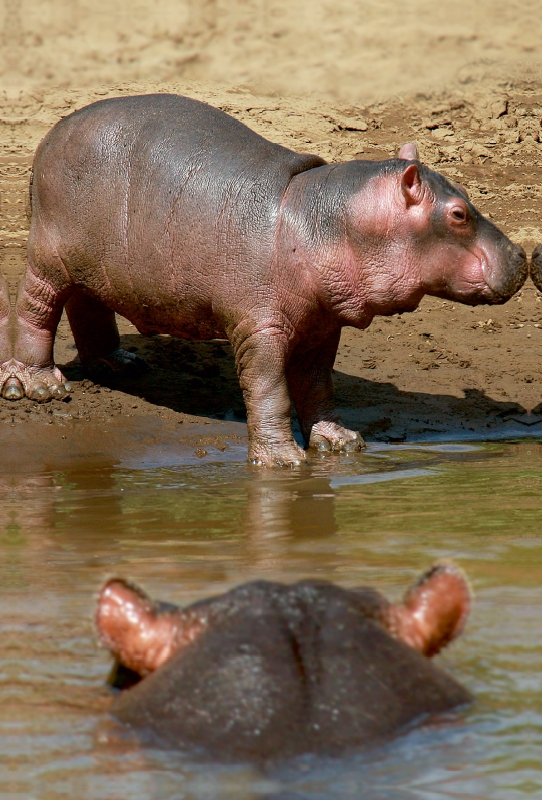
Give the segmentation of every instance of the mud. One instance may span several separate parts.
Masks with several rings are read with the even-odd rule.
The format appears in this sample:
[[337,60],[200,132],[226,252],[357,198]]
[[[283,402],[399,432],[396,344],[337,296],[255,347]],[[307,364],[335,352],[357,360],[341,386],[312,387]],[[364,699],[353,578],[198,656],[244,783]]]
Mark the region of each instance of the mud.
[[[423,0],[416,1],[405,18],[399,3],[338,4],[332,23],[326,4],[282,3],[228,7],[220,1],[176,4],[163,0],[152,11],[141,4],[127,15],[120,7],[53,2],[45,9],[32,1],[21,6],[5,0],[2,83],[3,105],[0,119],[1,265],[14,299],[17,282],[24,269],[24,250],[28,228],[27,187],[33,151],[41,138],[59,118],[94,100],[123,94],[162,91],[184,93],[220,107],[270,139],[299,151],[311,151],[329,160],[388,158],[407,140],[417,140],[423,161],[466,187],[475,205],[529,252],[542,238],[542,146],[539,141],[542,110],[542,83],[534,66],[525,62],[531,52],[529,4],[461,4],[461,26]],[[542,428],[539,352],[542,329],[541,296],[530,282],[506,306],[469,308],[427,297],[415,313],[377,319],[366,332],[345,329],[335,366],[337,404],[344,420],[370,439],[390,440],[536,435]],[[57,339],[56,359],[73,382],[74,392],[67,402],[0,404],[0,422],[13,427],[32,424],[28,441],[51,436],[42,426],[77,427],[79,441],[85,429],[106,431],[121,420],[161,425],[173,443],[196,417],[202,425],[211,417],[218,436],[228,435],[220,420],[244,421],[244,410],[228,343],[185,343],[166,336],[143,337],[125,320],[119,320],[123,346],[146,359],[150,370],[140,377],[116,381],[81,373],[67,322],[63,318]],[[344,46],[340,57],[333,36]]]

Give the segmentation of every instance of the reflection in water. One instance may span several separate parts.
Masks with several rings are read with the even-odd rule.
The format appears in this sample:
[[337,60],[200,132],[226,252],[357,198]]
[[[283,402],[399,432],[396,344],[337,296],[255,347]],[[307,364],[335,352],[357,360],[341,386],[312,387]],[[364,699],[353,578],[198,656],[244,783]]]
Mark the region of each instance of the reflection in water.
[[[84,468],[54,468],[37,475],[0,477],[1,574],[0,615],[0,757],[3,763],[0,792],[10,797],[145,798],[349,798],[518,798],[542,793],[539,752],[542,741],[542,638],[541,445],[532,441],[467,450],[381,447],[362,457],[316,458],[310,468],[298,473],[264,472],[236,463],[142,470],[123,470],[106,461]],[[436,557],[455,557],[471,576],[477,599],[466,635],[441,661],[478,696],[477,704],[463,719],[418,730],[381,751],[333,763],[306,759],[265,777],[246,767],[209,768],[172,753],[139,750],[130,740],[110,736],[105,712],[109,699],[103,686],[109,659],[96,645],[91,624],[94,593],[105,578],[115,573],[138,580],[153,596],[184,604],[253,578],[292,581],[311,574],[350,585],[372,584],[392,598]]]
[[247,498],[246,509],[241,521],[241,526],[246,536],[247,556],[254,569],[275,570],[280,574],[281,566],[288,558],[292,536],[296,538],[297,547],[309,541],[315,542],[324,539],[330,542],[337,530],[334,513],[335,493],[330,489],[329,478],[319,477],[294,482],[280,475],[258,472],[246,486]]

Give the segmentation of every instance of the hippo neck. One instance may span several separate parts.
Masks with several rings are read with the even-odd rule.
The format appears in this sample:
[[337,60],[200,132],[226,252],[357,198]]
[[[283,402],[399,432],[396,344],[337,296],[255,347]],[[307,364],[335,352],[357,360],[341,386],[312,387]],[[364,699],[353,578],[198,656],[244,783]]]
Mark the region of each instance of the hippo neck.
[[[317,167],[301,173],[292,178],[281,206],[279,258],[282,264],[289,263],[294,253],[297,264],[303,258],[303,272],[311,277],[317,297],[337,318],[340,324],[363,328],[367,326],[376,314],[388,314],[415,309],[425,292],[415,282],[397,281],[397,273],[405,270],[398,261],[390,228],[386,203],[376,204],[370,202],[376,179],[392,182],[404,162],[392,159],[384,162],[355,161]],[[363,229],[352,226],[351,211],[354,198],[358,208],[367,205],[367,211],[363,215]],[[362,200],[364,191],[368,192],[366,204]]]

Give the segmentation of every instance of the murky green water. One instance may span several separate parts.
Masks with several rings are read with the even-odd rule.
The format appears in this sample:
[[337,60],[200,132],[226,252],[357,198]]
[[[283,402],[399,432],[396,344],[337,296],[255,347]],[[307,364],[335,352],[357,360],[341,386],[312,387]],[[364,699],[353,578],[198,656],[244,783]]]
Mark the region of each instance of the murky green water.
[[[258,471],[242,463],[203,463],[199,466],[130,470],[106,463],[92,468],[5,478],[2,484],[0,704],[0,797],[103,799],[272,798],[276,800],[350,798],[475,798],[509,800],[542,795],[542,444],[530,442],[481,446],[381,446],[362,456],[317,458],[302,474]],[[103,686],[110,660],[96,645],[92,627],[93,598],[103,579],[115,573],[138,581],[154,596],[183,604],[256,577],[293,581],[306,576],[324,577],[347,585],[372,584],[395,599],[434,558],[453,557],[468,571],[477,599],[466,634],[440,661],[478,697],[474,707],[451,723],[420,728],[381,750],[339,761],[305,759],[264,776],[251,767],[224,767],[196,764],[177,754],[139,750],[132,742],[111,740],[107,734],[107,693]]]

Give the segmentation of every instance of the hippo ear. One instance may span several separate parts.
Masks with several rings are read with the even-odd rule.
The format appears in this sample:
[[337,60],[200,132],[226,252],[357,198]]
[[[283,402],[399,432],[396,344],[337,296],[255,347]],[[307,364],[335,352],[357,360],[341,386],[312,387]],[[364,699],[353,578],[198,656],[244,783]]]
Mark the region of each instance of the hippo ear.
[[470,611],[471,603],[471,591],[467,580],[463,572],[451,562],[438,562],[426,572],[405,595],[403,604],[392,607],[394,622],[394,634],[404,642],[428,657],[436,654],[463,631]]
[[95,622],[100,641],[122,665],[140,676],[144,676],[156,670],[178,650],[196,640],[206,628],[206,623],[201,613],[192,614],[168,603],[153,602],[143,591],[133,584],[115,577],[105,584],[99,594]]
[[470,200],[468,193],[468,192],[465,186],[459,183],[454,183],[453,185],[458,188],[461,192],[463,192],[466,197]]
[[100,641],[114,656],[120,663],[142,676],[157,669],[171,654],[175,648],[176,628],[174,614],[161,614],[157,607],[143,591],[136,586],[124,580],[115,578],[107,582],[100,591],[95,618],[96,627]]
[[400,149],[397,156],[399,159],[410,160],[418,160],[419,156],[418,149],[415,143],[409,142],[403,145]]
[[423,190],[422,181],[417,163],[411,163],[405,169],[401,177],[401,186],[402,192],[408,206],[419,204],[423,198]]

